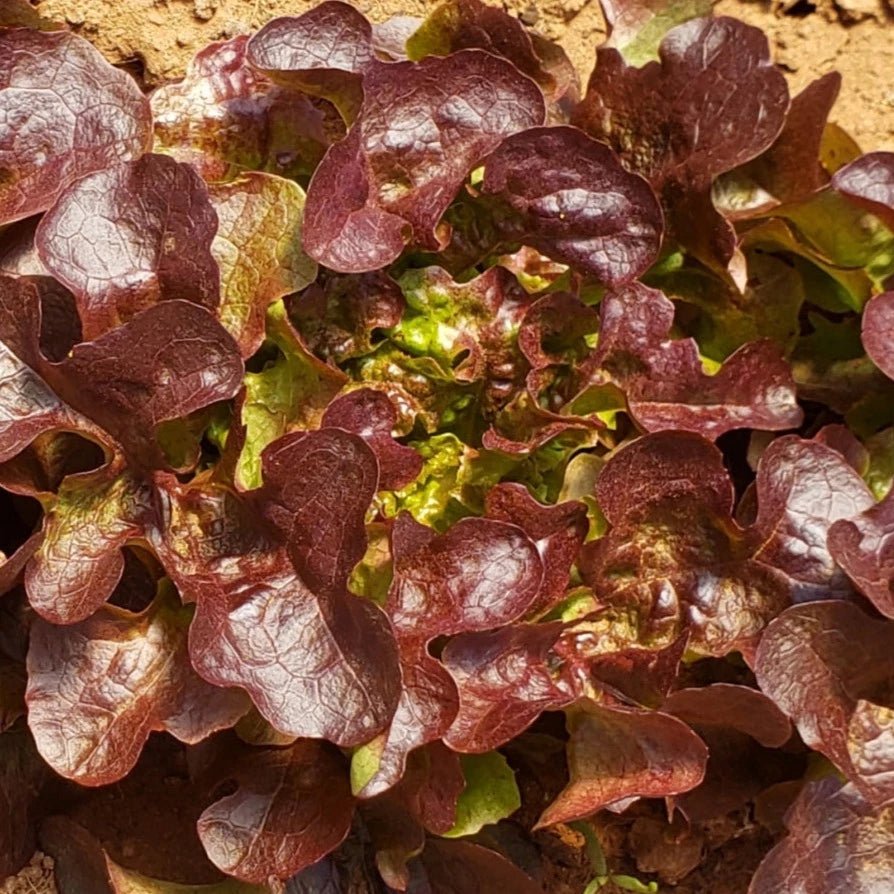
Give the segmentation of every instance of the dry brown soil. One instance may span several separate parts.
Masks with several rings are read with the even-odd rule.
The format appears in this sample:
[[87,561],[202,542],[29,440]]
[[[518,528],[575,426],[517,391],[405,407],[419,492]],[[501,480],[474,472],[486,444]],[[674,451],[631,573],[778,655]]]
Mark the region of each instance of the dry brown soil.
[[[784,70],[795,92],[815,77],[837,68],[845,81],[831,118],[849,131],[865,150],[894,149],[894,0],[719,0],[716,10],[761,27],[769,37],[776,62]],[[139,66],[148,85],[180,77],[191,56],[208,42],[251,31],[276,15],[299,14],[314,4],[313,0],[37,0],[38,9],[49,18],[66,22],[75,31],[90,39],[112,62]],[[585,79],[592,67],[594,48],[606,34],[598,0],[507,0],[503,6],[563,45]],[[0,884],[0,894],[52,894],[51,861],[39,855],[17,878]],[[421,0],[355,0],[355,4],[376,21],[397,14],[424,15],[434,4]],[[714,878],[702,881],[712,892],[745,890],[752,860],[741,880],[730,887],[731,877],[721,866]]]

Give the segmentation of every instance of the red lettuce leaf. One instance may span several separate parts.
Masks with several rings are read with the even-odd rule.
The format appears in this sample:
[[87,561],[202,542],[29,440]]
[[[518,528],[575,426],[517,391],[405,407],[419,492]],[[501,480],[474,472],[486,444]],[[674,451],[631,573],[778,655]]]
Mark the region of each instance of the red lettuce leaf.
[[159,423],[184,417],[215,402],[232,398],[242,386],[243,364],[235,341],[207,311],[191,302],[166,301],[142,311],[129,322],[90,342],[79,343],[62,363],[41,365],[41,372],[60,396],[103,428],[119,443],[133,465],[147,467],[167,465],[155,437]]
[[890,830],[894,821],[894,803],[890,798],[886,803],[874,807],[865,800],[853,785],[843,785],[833,777],[806,784],[784,820],[789,833],[766,857],[751,880],[747,894],[824,894],[835,891],[846,891],[850,894],[877,894],[890,884],[894,845]]
[[286,177],[309,177],[331,143],[343,136],[345,126],[331,105],[313,101],[304,94],[278,86],[246,62],[247,36],[241,35],[230,40],[210,44],[199,52],[188,65],[185,78],[179,83],[163,85],[151,95],[155,134],[155,149],[169,154],[177,160],[192,163],[207,182],[228,180],[247,171],[261,171]]
[[109,599],[122,576],[125,563],[123,548],[127,543],[142,539],[153,517],[155,491],[151,484],[121,470],[116,464],[94,471],[66,477],[44,519],[42,540],[26,571],[25,581],[30,604],[43,618],[54,624],[71,624],[85,620]]
[[597,65],[590,79],[586,94],[571,120],[595,138],[607,141],[631,169],[647,177],[664,203],[669,233],[684,247],[710,266],[726,268],[737,243],[732,229],[713,207],[709,193],[714,178],[752,159],[771,146],[783,126],[789,102],[784,76],[771,63],[767,38],[759,30],[728,17],[694,19],[668,31],[659,48],[660,62],[650,62],[638,69],[627,64],[618,50],[606,46],[597,50]]
[[635,283],[607,295],[602,304],[599,346],[581,369],[581,380],[592,385],[615,381],[625,392],[632,417],[647,431],[675,430],[692,431],[711,439],[736,428],[775,430],[799,426],[803,416],[796,399],[796,389],[792,374],[777,345],[768,340],[749,343],[732,354],[715,375],[707,375],[702,368],[697,345],[693,339],[670,339],[674,313],[673,303],[660,292]]
[[833,188],[862,208],[879,217],[890,229],[894,229],[894,152],[872,152],[861,156],[835,173],[832,179]]
[[263,452],[264,486],[258,497],[263,515],[282,538],[292,561],[304,582],[316,591],[340,592],[346,587],[349,574],[365,552],[367,543],[364,515],[378,488],[378,464],[374,452],[361,437],[347,431],[331,428],[316,432],[291,434],[279,439]]
[[559,708],[575,699],[580,693],[577,685],[552,668],[557,665],[555,647],[564,627],[559,623],[524,625],[519,624],[490,632],[462,634],[453,638],[444,649],[442,660],[454,682],[459,696],[458,710],[443,738],[451,748],[464,753],[483,753],[499,747],[521,733],[544,711]]
[[498,627],[512,622],[528,611],[541,591],[544,569],[536,546],[520,528],[492,519],[464,518],[440,536],[405,513],[397,517],[392,532],[393,580],[385,607],[400,649],[402,688],[397,710],[384,738],[370,747],[371,765],[359,787],[365,798],[394,785],[402,774],[409,751],[444,736],[457,711],[456,684],[442,664],[428,654],[427,645],[434,637]]
[[746,686],[722,683],[715,683],[708,686],[676,690],[669,695],[662,705],[662,710],[673,714],[693,726],[719,726],[733,729],[747,734],[767,748],[779,748],[787,742],[792,732],[790,721],[775,704],[761,692]]
[[645,179],[624,169],[613,151],[576,128],[566,127],[533,128],[507,137],[486,160],[482,192],[497,201],[500,231],[505,239],[533,246],[551,258],[570,265],[613,287],[637,278],[656,261],[664,222],[659,204]]
[[719,451],[701,437],[681,432],[667,432],[643,437],[614,455],[597,480],[596,498],[611,528],[605,536],[583,546],[580,562],[582,575],[602,602],[634,613],[642,639],[666,644],[688,630],[690,648],[702,654],[722,656],[733,650],[748,651],[754,647],[765,625],[790,602],[785,577],[753,559],[746,533],[732,519],[733,490]]
[[578,76],[572,64],[561,48],[525,28],[521,21],[503,10],[475,0],[447,0],[436,7],[406,42],[406,50],[409,58],[416,61],[430,55],[446,56],[461,49],[482,49],[508,60],[521,72],[539,84],[550,104],[551,117],[561,118],[566,107],[577,101],[579,92]]
[[407,894],[425,894],[430,891],[446,892],[453,891],[469,894],[486,894],[493,891],[510,890],[519,894],[540,894],[542,888],[523,872],[503,856],[487,848],[471,842],[429,838],[419,860],[421,866],[417,868]]
[[880,503],[870,507],[854,517],[838,519],[829,529],[827,542],[829,552],[834,560],[863,594],[870,600],[879,612],[889,618],[894,619],[894,591],[891,586],[894,579],[894,498],[890,494]]
[[803,602],[825,598],[842,598],[851,592],[850,584],[832,557],[827,540],[831,526],[838,520],[849,518],[874,506],[875,501],[862,479],[839,452],[820,443],[789,436],[774,441],[762,455],[756,475],[757,517],[749,532],[755,544],[754,558],[782,572],[788,578],[792,602]]
[[305,219],[305,246],[310,255],[324,265],[340,272],[367,272],[387,265],[396,259],[408,242],[435,251],[447,244],[445,235],[436,232],[437,224],[472,169],[507,136],[544,122],[543,96],[537,86],[506,61],[479,50],[465,50],[444,58],[430,57],[419,62],[371,63],[363,75],[364,102],[345,139],[331,148],[316,171],[309,187]]
[[205,186],[193,167],[161,155],[147,155],[137,160],[88,174],[63,192],[39,225],[35,239],[42,262],[52,274],[75,294],[86,339],[93,339],[160,300],[184,299],[215,311],[220,301],[220,275],[210,247],[219,223]]
[[563,656],[574,655],[573,649],[586,655],[586,663],[592,678],[600,687],[623,703],[650,708],[658,708],[676,683],[680,668],[680,663],[688,643],[688,633],[684,633],[668,645],[658,648],[623,647],[600,653],[597,646],[597,654],[590,656],[585,643],[593,638],[585,619],[578,630],[571,626],[568,645],[563,646]]
[[195,675],[187,654],[187,631],[192,610],[179,607],[173,599],[161,595],[147,610],[136,615],[109,605],[85,621],[61,628],[37,619],[32,626],[28,660],[28,722],[42,757],[58,773],[83,785],[103,785],[122,778],[133,768],[151,731],[166,729],[182,741],[195,743],[219,729],[231,726],[250,706],[243,691],[213,688]]
[[38,338],[41,328],[40,300],[36,285],[21,279],[0,275],[0,358],[3,373],[0,379],[0,462],[5,462],[20,453],[42,433],[62,428],[79,428],[82,421],[89,430],[89,423],[63,402],[40,375],[46,362],[41,352]]
[[872,618],[850,603],[833,600],[803,604],[789,609],[767,627],[756,654],[755,671],[760,688],[792,719],[805,743],[828,757],[871,804],[880,805],[890,800],[894,791],[894,746],[891,723],[894,710],[890,695],[894,674],[890,657],[894,642],[894,624]]
[[349,832],[354,810],[344,759],[338,750],[326,743],[302,740],[287,748],[256,752],[243,758],[234,774],[238,787],[235,792],[217,801],[204,811],[198,821],[199,836],[211,861],[227,874],[248,882],[263,883],[286,878],[315,863],[338,846]]
[[536,545],[544,566],[544,576],[541,594],[533,610],[539,612],[545,611],[561,599],[568,585],[571,570],[588,530],[585,504],[575,501],[566,501],[553,506],[544,505],[533,498],[525,486],[518,483],[501,483],[492,488],[485,497],[485,512],[487,517],[514,524],[523,530]]
[[364,94],[363,74],[375,61],[372,26],[355,7],[337,0],[328,0],[298,17],[277,18],[268,23],[253,36],[248,45],[247,56],[251,65],[282,85],[330,100],[338,107],[346,121],[353,121]]
[[49,208],[70,184],[87,174],[138,157],[150,147],[151,119],[149,104],[129,75],[112,67],[87,40],[66,32],[39,32],[22,28],[0,31],[0,114],[6,125],[0,144],[0,224],[18,220]]
[[[785,746],[792,733],[791,724],[783,712],[763,693],[746,686],[714,682],[708,686],[678,690],[670,694],[661,709],[688,723],[708,746],[709,754],[705,778],[700,786],[675,798],[673,803],[683,811],[690,823],[702,823],[739,809],[771,784],[779,781],[782,761],[778,752],[770,751]],[[747,773],[742,772],[743,765],[749,768]]]
[[888,378],[894,379],[894,290],[873,297],[864,308],[861,336],[864,347],[869,357]]
[[[830,179],[820,161],[823,139],[829,114],[840,90],[842,76],[837,72],[830,72],[811,83],[793,99],[782,130],[772,146],[753,161],[731,173],[729,185],[719,180],[715,201],[723,206],[729,192],[732,202],[722,210],[732,218],[745,217],[762,212],[779,204],[804,199],[827,184]],[[747,198],[745,207],[741,207],[742,184],[748,185],[744,192]]]
[[405,892],[410,884],[411,870],[407,863],[424,849],[426,841],[426,832],[447,833],[456,822],[457,802],[466,784],[459,757],[437,741],[414,751],[408,758],[406,773],[399,783],[383,795],[361,803],[360,812],[372,841],[377,868],[383,880],[392,888]]
[[[342,570],[333,572],[325,567],[325,550],[342,549],[362,556],[363,548],[338,542],[340,504],[308,507],[303,517],[309,531],[296,524],[289,528],[293,553],[331,589],[315,591],[297,574],[284,546],[267,534],[252,503],[223,487],[193,486],[171,492],[157,550],[183,598],[198,603],[190,629],[189,654],[198,673],[214,685],[245,687],[262,716],[278,731],[289,735],[325,738],[344,746],[359,744],[378,734],[392,718],[399,695],[397,649],[385,615],[374,604],[347,593],[343,588],[348,562],[334,554],[328,555]],[[345,447],[364,458],[369,452],[361,440],[344,432],[329,429],[306,435],[305,467],[295,472],[320,481],[318,462],[324,467],[330,460],[350,457]],[[316,546],[309,534],[324,517],[318,514],[326,510],[331,526]],[[344,480],[356,480],[353,472]]]
[[249,357],[259,348],[264,339],[266,310],[275,300],[305,288],[317,277],[317,266],[303,251],[301,237],[305,194],[294,182],[262,173],[252,172],[229,183],[209,185],[210,199],[218,218],[218,227],[212,245],[212,253],[219,267],[221,292],[220,321],[238,343],[244,357]]
[[569,783],[538,819],[538,827],[583,818],[613,803],[633,797],[666,797],[694,789],[704,777],[708,751],[701,739],[685,724],[669,714],[622,708],[612,708],[590,703],[581,705],[568,715],[570,738],[568,746]]
[[323,428],[338,428],[358,435],[368,444],[377,460],[379,473],[378,488],[385,490],[393,490],[401,488],[413,481],[422,470],[422,458],[416,451],[395,441],[393,436],[397,420],[397,412],[392,402],[384,393],[372,389],[362,388],[337,398],[330,403],[325,412],[321,423]]

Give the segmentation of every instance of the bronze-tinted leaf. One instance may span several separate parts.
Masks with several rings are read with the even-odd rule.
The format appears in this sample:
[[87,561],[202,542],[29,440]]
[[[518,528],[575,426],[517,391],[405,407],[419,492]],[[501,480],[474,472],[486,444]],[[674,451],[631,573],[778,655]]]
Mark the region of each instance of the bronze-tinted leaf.
[[140,156],[148,148],[151,138],[151,116],[148,102],[129,75],[112,67],[86,39],[64,31],[43,32],[21,28],[0,31],[0,114],[5,126],[0,141],[0,224],[18,220],[49,208],[67,187],[82,176]]
[[311,174],[330,144],[343,135],[344,127],[336,111],[325,102],[315,102],[302,93],[282,88],[246,63],[247,36],[241,35],[229,40],[210,44],[199,52],[188,65],[185,78],[177,83],[161,85],[150,97],[155,127],[155,150],[171,155],[178,161],[192,163],[206,181],[225,181],[249,171],[261,171],[286,177],[306,177]]
[[706,746],[685,724],[668,714],[630,709],[610,708],[592,704],[583,704],[569,714],[568,723],[571,737],[568,746],[569,784],[543,813],[537,823],[540,827],[587,816],[615,802],[634,797],[663,797],[691,790],[703,780],[708,753]]
[[[482,192],[494,198],[503,209],[499,227],[506,240],[533,246],[551,258],[570,265],[613,287],[637,278],[657,259],[664,222],[658,201],[645,179],[625,169],[611,149],[574,127],[531,128],[506,138],[486,160]],[[611,195],[610,203],[602,198]]]
[[840,598],[850,591],[849,582],[831,555],[827,541],[831,526],[838,520],[851,517],[873,506],[874,500],[867,486],[839,452],[819,443],[791,436],[775,440],[762,455],[756,476],[757,517],[749,533],[756,546],[754,555],[757,560],[781,571],[789,580],[793,602],[803,602],[820,598]]
[[894,592],[891,585],[894,580],[894,499],[890,495],[880,503],[870,507],[854,517],[838,519],[829,529],[827,542],[830,554],[860,591],[873,603],[877,610],[887,617],[894,620]]
[[890,657],[894,642],[894,624],[869,617],[853,604],[831,600],[793,606],[769,625],[757,651],[755,670],[759,685],[793,721],[806,744],[828,757],[871,804],[880,805],[890,800],[894,789],[894,740],[891,735],[891,722],[894,710],[890,695],[894,674]]
[[372,63],[363,76],[364,104],[344,140],[332,146],[316,171],[309,188],[305,220],[305,245],[309,254],[325,266],[341,272],[365,272],[383,267],[395,260],[408,242],[435,251],[446,243],[445,235],[436,231],[439,220],[473,168],[508,135],[544,122],[543,98],[537,86],[506,61],[479,50],[464,50],[445,58],[429,57],[420,62]]
[[232,725],[249,707],[244,692],[213,687],[198,678],[190,665],[186,640],[191,611],[178,606],[173,598],[160,596],[147,610],[136,615],[109,605],[85,621],[66,627],[57,627],[39,619],[33,624],[28,659],[28,721],[41,755],[56,772],[83,785],[102,785],[124,777],[133,767],[151,731],[165,729],[184,741],[195,743],[215,731]]
[[226,873],[248,882],[263,883],[276,879],[285,879],[316,862],[340,844],[350,829],[354,809],[344,760],[338,750],[326,743],[302,740],[287,748],[260,751],[244,759],[234,774],[238,785],[235,792],[217,801],[204,811],[198,822],[199,835],[211,861]]
[[41,259],[49,271],[76,295],[86,339],[93,339],[159,301],[181,298],[215,311],[220,301],[220,276],[210,248],[219,222],[203,182],[191,165],[178,163],[163,155],[147,155],[135,161],[97,171],[69,187],[41,221],[35,237]]
[[894,867],[894,837],[890,834],[894,820],[894,802],[889,798],[886,803],[872,807],[853,785],[843,785],[832,777],[806,785],[784,819],[789,833],[765,858],[751,881],[748,894],[823,894],[840,891],[850,894],[879,894],[889,885]]

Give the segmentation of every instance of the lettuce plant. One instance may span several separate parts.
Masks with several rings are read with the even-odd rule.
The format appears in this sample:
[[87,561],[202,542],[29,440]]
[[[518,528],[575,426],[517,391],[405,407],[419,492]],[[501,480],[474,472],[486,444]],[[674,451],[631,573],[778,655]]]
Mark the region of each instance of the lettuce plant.
[[[474,0],[448,0],[423,21],[401,18],[374,25],[349,4],[334,0],[201,50],[183,79],[147,94],[85,41],[15,2],[0,7],[0,799],[0,876],[18,871],[38,843],[55,857],[61,892],[239,892],[548,892],[542,829],[572,823],[596,855],[580,886],[655,890],[646,875],[679,878],[643,844],[643,828],[671,829],[690,842],[725,817],[758,834],[764,853],[749,894],[878,894],[889,882],[894,846],[894,153],[861,151],[828,117],[840,80],[827,74],[792,99],[759,31],[696,2],[603,0],[610,31],[585,89],[562,51],[503,11]],[[172,760],[193,816],[184,846],[205,849],[201,872],[152,870],[90,825],[104,791],[129,792],[118,809],[138,814],[154,793],[126,784]],[[607,823],[623,834],[621,852],[604,854]]]

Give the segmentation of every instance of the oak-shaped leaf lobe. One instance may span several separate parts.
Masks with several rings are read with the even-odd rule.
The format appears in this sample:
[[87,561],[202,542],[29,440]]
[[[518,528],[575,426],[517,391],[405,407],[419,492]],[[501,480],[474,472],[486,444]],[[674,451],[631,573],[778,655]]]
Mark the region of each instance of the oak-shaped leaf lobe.
[[593,703],[580,703],[568,716],[570,739],[567,747],[570,778],[568,785],[546,809],[538,820],[538,828],[585,817],[615,802],[638,797],[666,797],[694,789],[704,778],[708,752],[703,742],[686,724],[668,714],[637,709],[607,707]]
[[531,128],[507,137],[486,160],[481,191],[496,201],[501,209],[499,228],[505,240],[530,245],[557,261],[563,262],[613,287],[640,276],[656,259],[661,242],[663,223],[662,211],[646,179],[625,169],[612,150],[573,126]]
[[631,415],[645,431],[679,430],[696,432],[712,440],[727,431],[739,428],[777,430],[798,426],[804,416],[797,403],[796,389],[792,374],[777,345],[768,340],[747,343],[732,354],[713,376],[704,372],[695,340],[670,338],[675,306],[664,294],[636,282],[608,294],[601,305],[600,343],[581,369],[581,382],[595,384],[614,382],[625,391]]
[[334,399],[327,407],[321,422],[322,428],[337,428],[357,434],[365,441],[375,455],[378,465],[378,488],[382,490],[393,490],[405,487],[421,473],[423,463],[420,455],[410,447],[401,444],[394,439],[394,433],[397,422],[397,411],[393,403],[383,392],[367,388],[360,388]]
[[40,754],[56,772],[83,785],[103,785],[121,778],[132,769],[151,731],[166,730],[185,742],[195,743],[217,730],[231,726],[250,706],[244,691],[218,688],[203,682],[191,667],[187,651],[187,632],[192,611],[179,606],[171,595],[161,594],[146,610],[136,615],[113,606],[104,607],[85,621],[62,628],[37,619],[32,626],[28,660],[28,721]]
[[555,655],[554,648],[562,632],[563,624],[555,623],[517,624],[492,631],[462,634],[453,638],[444,649],[442,660],[456,687],[458,694],[458,711],[442,738],[454,750],[467,753],[483,753],[503,745],[525,730],[543,711],[557,709],[572,701],[579,693],[575,683],[550,669]]
[[715,683],[708,686],[674,690],[662,704],[662,710],[673,714],[693,726],[718,726],[727,727],[747,734],[766,747],[779,748],[788,741],[792,730],[788,719],[770,699],[758,690],[737,684]]
[[20,28],[0,31],[0,117],[5,125],[0,141],[0,225],[47,210],[64,190],[80,177],[138,157],[150,147],[152,126],[149,104],[130,75],[111,66],[88,40],[64,31],[44,32]]
[[552,506],[542,504],[533,497],[525,486],[519,483],[501,483],[490,489],[485,498],[485,514],[490,518],[514,524],[521,528],[536,545],[544,566],[544,576],[541,594],[534,606],[535,611],[544,611],[561,599],[569,583],[570,572],[588,530],[585,504],[570,499]]
[[551,118],[562,118],[567,107],[578,100],[580,87],[576,71],[563,50],[525,27],[519,19],[504,10],[476,0],[445,0],[434,9],[406,41],[407,57],[415,61],[430,55],[446,56],[459,50],[478,48],[507,59],[521,72],[539,84],[549,103]]
[[77,344],[63,362],[41,368],[56,393],[103,428],[120,444],[133,467],[163,467],[167,465],[155,436],[161,422],[182,418],[215,402],[232,398],[241,387],[244,368],[237,344],[208,311],[189,301],[173,300],[151,306],[129,321],[95,340]]
[[747,894],[826,894],[833,891],[846,891],[850,894],[877,894],[889,886],[894,868],[894,841],[890,833],[894,819],[894,802],[890,798],[883,804],[874,806],[867,802],[853,785],[844,784],[831,776],[806,785],[784,818],[789,834],[769,852],[752,878]]
[[354,811],[345,762],[339,751],[327,743],[303,739],[286,748],[264,750],[245,756],[233,775],[238,786],[235,792],[215,802],[203,812],[198,822],[199,836],[211,861],[221,870],[244,881],[261,884],[276,879],[286,879],[316,862],[338,846],[349,832]]
[[66,477],[44,519],[42,542],[27,567],[25,581],[30,604],[44,619],[54,624],[69,624],[84,621],[107,601],[121,578],[125,563],[123,548],[127,543],[143,539],[154,518],[154,489],[151,483],[122,470],[118,462],[93,471]]
[[788,586],[783,574],[752,559],[747,533],[732,519],[733,489],[718,449],[699,436],[683,432],[663,432],[643,437],[621,450],[608,462],[597,481],[596,498],[611,528],[605,536],[582,547],[580,565],[583,578],[602,602],[634,613],[642,640],[666,645],[688,630],[689,648],[703,654],[720,656],[734,650],[751,652],[766,624],[789,604]]
[[[196,602],[196,613],[190,626],[189,649],[194,667],[203,678],[219,686],[239,686],[247,690],[261,715],[280,733],[297,737],[326,738],[346,747],[364,742],[381,732],[392,718],[400,694],[397,649],[386,617],[374,603],[348,594],[344,587],[350,563],[330,552],[334,549],[363,555],[362,545],[340,543],[339,532],[362,530],[353,520],[341,523],[347,500],[307,505],[300,517],[309,530],[296,522],[283,532],[295,538],[292,553],[302,561],[305,573],[320,569],[319,580],[330,587],[316,590],[297,572],[281,539],[270,534],[253,499],[243,497],[225,487],[206,485],[172,489],[166,504],[157,551],[184,599]],[[376,465],[367,447],[358,437],[335,429],[306,434],[305,466],[295,465],[295,479],[324,480],[315,464],[348,459],[353,449]],[[327,484],[347,486],[366,473],[362,466]],[[322,532],[316,547],[309,531]],[[287,514],[286,502],[279,502],[279,511]],[[327,556],[337,570],[327,568]]]
[[666,32],[658,50],[660,59],[637,68],[627,64],[618,49],[600,46],[585,96],[572,117],[572,122],[597,139],[608,142],[632,170],[647,176],[664,204],[669,234],[708,265],[723,270],[732,258],[736,243],[735,234],[711,203],[710,190],[714,178],[756,157],[774,142],[784,123],[790,100],[784,77],[772,64],[767,39],[761,31],[729,17],[692,19]]
[[267,448],[262,455],[264,487],[257,497],[263,515],[281,537],[292,561],[305,583],[315,590],[338,592],[344,590],[350,572],[364,554],[367,543],[364,515],[378,488],[379,469],[375,454],[362,437],[344,429],[331,428],[314,432],[289,434],[279,439]]
[[827,541],[829,553],[840,568],[844,571],[860,592],[868,598],[879,612],[889,618],[894,620],[894,591],[891,586],[894,579],[894,498],[889,494],[883,501],[849,518],[841,518],[829,528]]
[[719,197],[715,194],[715,202],[721,205],[723,212],[733,219],[758,214],[779,204],[804,199],[825,186],[829,178],[821,163],[822,142],[829,114],[841,87],[841,75],[837,72],[829,72],[811,83],[793,99],[783,128],[772,145],[752,162],[731,173],[729,185],[720,180]]
[[214,312],[220,302],[220,274],[210,248],[219,222],[203,182],[191,165],[179,163],[166,156],[153,154],[87,175],[65,190],[37,227],[36,243],[41,260],[50,273],[75,294],[86,339],[94,339],[159,301],[175,299],[189,300]]
[[[719,817],[740,808],[772,783],[779,781],[779,765],[784,758],[778,751],[790,739],[792,727],[787,717],[766,695],[755,689],[737,684],[713,683],[705,686],[680,689],[671,693],[660,707],[662,711],[672,714],[690,725],[708,746],[709,754],[704,781],[698,787],[675,798],[674,802],[693,825]],[[749,766],[749,773],[741,773],[742,766]]]
[[832,179],[832,187],[857,205],[880,218],[890,229],[894,229],[894,152],[871,152],[861,156],[835,173]]
[[4,462],[19,454],[42,433],[62,428],[77,428],[81,422],[85,423],[74,410],[66,405],[41,376],[45,361],[38,340],[41,324],[40,299],[36,285],[21,278],[0,275],[0,403],[0,462]]
[[819,442],[787,436],[773,442],[761,456],[756,476],[757,516],[748,533],[755,545],[754,558],[780,571],[788,578],[792,602],[802,602],[825,598],[845,598],[851,591],[850,583],[833,558],[827,541],[832,524],[841,519],[847,519],[873,507],[876,503],[863,480],[839,452]]
[[400,514],[392,529],[393,580],[385,607],[400,649],[402,685],[398,706],[384,739],[374,746],[375,763],[360,792],[367,798],[395,784],[402,774],[409,751],[442,737],[454,718],[458,706],[456,686],[445,667],[428,653],[427,646],[435,636],[486,630],[511,623],[528,611],[538,596],[543,582],[543,564],[536,546],[520,527],[483,517],[462,519],[441,535],[415,521],[408,513]]
[[891,733],[894,710],[890,695],[894,677],[890,657],[894,642],[894,624],[868,616],[855,605],[835,599],[793,606],[768,625],[756,654],[755,671],[760,688],[792,719],[806,745],[827,756],[871,804],[880,805],[890,800],[894,791],[894,738]]
[[880,370],[889,378],[894,379],[894,291],[888,291],[873,297],[865,307],[862,320],[861,338],[867,354]]
[[302,93],[281,87],[250,66],[246,59],[247,35],[240,35],[229,40],[209,44],[190,61],[183,81],[160,86],[150,97],[155,129],[154,150],[170,155],[178,161],[192,163],[206,181],[227,181],[248,171],[265,172],[286,177],[308,177],[322,158],[329,145],[344,134],[344,125],[334,108],[324,102],[315,102]]
[[363,75],[364,100],[358,115],[344,140],[330,147],[309,185],[305,216],[305,247],[309,254],[326,267],[342,272],[367,272],[394,262],[408,242],[435,251],[446,245],[446,234],[436,232],[436,226],[472,169],[508,135],[544,123],[544,99],[538,87],[505,60],[480,50],[464,50],[446,57],[429,57],[419,62],[371,63]]
[[327,99],[335,104],[348,124],[352,121],[364,96],[363,74],[375,60],[372,26],[361,12],[349,4],[335,0],[328,0],[300,16],[276,18],[269,22],[252,37],[247,46],[247,57],[250,64],[279,84]]
[[303,289],[317,277],[317,265],[304,252],[302,246],[302,223],[305,197],[302,189],[293,181],[263,173],[251,172],[229,183],[211,184],[208,190],[219,223],[211,247],[211,252],[219,267],[221,300],[218,316],[223,326],[236,340],[244,357],[250,357],[260,346],[264,338],[265,313],[273,301]]

